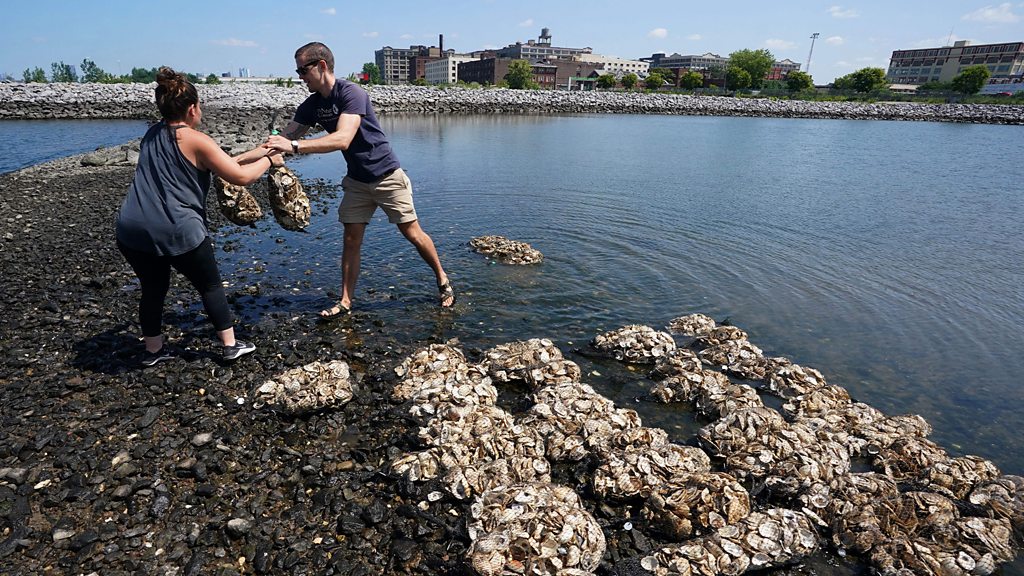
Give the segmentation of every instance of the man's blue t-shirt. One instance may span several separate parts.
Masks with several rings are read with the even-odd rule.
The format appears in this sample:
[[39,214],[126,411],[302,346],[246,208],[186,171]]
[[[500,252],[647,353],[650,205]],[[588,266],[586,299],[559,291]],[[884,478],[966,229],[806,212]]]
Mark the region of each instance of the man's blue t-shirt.
[[356,114],[362,117],[359,127],[348,149],[343,152],[347,164],[348,176],[361,182],[368,183],[375,182],[388,173],[400,167],[397,156],[393,153],[386,135],[381,128],[367,93],[363,88],[347,80],[337,79],[329,98],[325,98],[318,93],[313,93],[298,107],[294,116],[294,121],[307,126],[318,126],[330,133],[336,132],[338,120],[341,114]]

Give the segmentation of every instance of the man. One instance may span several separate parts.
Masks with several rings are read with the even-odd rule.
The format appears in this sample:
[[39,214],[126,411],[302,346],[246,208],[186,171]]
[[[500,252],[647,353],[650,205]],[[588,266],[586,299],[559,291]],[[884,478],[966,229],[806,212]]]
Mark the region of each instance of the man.
[[[334,56],[327,46],[316,41],[300,47],[295,53],[296,72],[312,94],[297,108],[293,119],[280,135],[270,135],[263,147],[295,154],[325,153],[341,150],[346,161],[347,173],[342,183],[344,194],[337,214],[344,227],[342,265],[342,292],[339,302],[319,314],[327,319],[349,313],[360,268],[361,248],[366,228],[376,208],[381,207],[403,235],[411,242],[435,274],[441,307],[451,307],[456,301],[455,295],[430,236],[420,227],[413,203],[411,185],[379,124],[368,95],[363,88],[351,82],[334,77]],[[316,124],[329,133],[321,137],[298,140]]]

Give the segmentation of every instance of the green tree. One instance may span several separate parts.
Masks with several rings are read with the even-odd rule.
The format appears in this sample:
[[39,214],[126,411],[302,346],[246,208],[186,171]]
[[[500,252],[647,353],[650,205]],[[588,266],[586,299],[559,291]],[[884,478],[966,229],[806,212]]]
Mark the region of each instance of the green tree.
[[840,90],[852,90],[864,93],[872,92],[887,87],[887,83],[885,79],[885,72],[882,68],[868,67],[859,70],[847,75],[837,78],[833,82],[833,87]]
[[747,49],[743,49],[730,54],[729,59],[729,68],[735,67],[743,70],[747,72],[750,78],[750,87],[755,88],[760,88],[766,75],[770,72],[775,61],[774,57],[770,51],[766,49],[753,50]]
[[657,73],[666,81],[675,85],[677,77],[675,70],[667,68],[661,67],[657,67],[649,70],[649,74]]
[[51,64],[51,81],[55,83],[68,83],[75,82],[79,79],[74,69],[70,65],[60,61],[59,63],[55,62]]
[[786,88],[793,92],[800,92],[812,89],[814,85],[812,77],[808,73],[800,71],[791,71],[786,75],[785,80]]
[[82,61],[80,68],[81,74],[81,81],[88,83],[109,83],[114,80],[113,76],[99,67],[91,60],[87,58]]
[[425,78],[417,78],[411,82],[412,85],[419,86],[427,86],[428,84]]
[[33,69],[26,68],[23,73],[23,81],[26,83],[32,82],[39,83],[46,83],[47,79],[44,71],[40,67],[36,67]]
[[611,74],[601,74],[597,79],[597,84],[599,88],[606,89],[610,89],[615,87],[617,83],[615,76]]
[[620,82],[625,89],[631,89],[635,87],[639,80],[639,78],[636,74],[632,73],[627,73],[621,78]]
[[952,89],[966,95],[977,94],[987,82],[991,74],[985,65],[975,65],[966,68],[957,75],[951,82]]
[[374,62],[368,62],[363,64],[362,73],[367,75],[369,84],[381,84],[381,73],[379,68]]
[[512,61],[509,65],[508,71],[504,78],[507,82],[510,89],[534,89],[538,87],[537,83],[533,79],[532,67],[528,61],[520,59]]
[[952,86],[948,83],[937,81],[930,81],[918,86],[917,92],[935,91],[939,92],[944,91],[948,91],[952,90]]
[[138,83],[146,83],[155,82],[157,73],[156,67],[149,69],[133,67],[130,76],[131,82]]
[[680,76],[680,86],[685,89],[692,90],[702,86],[704,82],[704,78],[701,73],[694,71],[688,71]]
[[662,87],[665,83],[665,79],[659,72],[655,72],[649,74],[645,80],[644,83],[647,88],[652,90],[656,90]]
[[742,90],[752,86],[752,79],[751,75],[747,70],[737,66],[730,65],[726,71],[726,87],[730,90]]
[[210,73],[205,80],[206,84],[214,85],[218,85],[222,83],[220,79],[216,74]]

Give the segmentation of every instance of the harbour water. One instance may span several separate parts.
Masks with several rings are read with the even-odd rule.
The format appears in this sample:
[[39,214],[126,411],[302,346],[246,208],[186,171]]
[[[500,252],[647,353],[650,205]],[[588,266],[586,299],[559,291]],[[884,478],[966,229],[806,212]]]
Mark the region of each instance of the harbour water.
[[[1021,127],[904,122],[603,115],[599,116],[387,116],[381,121],[413,183],[420,221],[434,239],[460,297],[455,311],[439,311],[431,273],[408,244],[379,212],[367,232],[355,313],[375,315],[399,343],[456,339],[470,351],[531,337],[548,337],[584,367],[584,380],[618,403],[638,410],[648,425],[661,426],[682,442],[705,423],[686,408],[654,403],[644,373],[578,354],[597,333],[637,322],[661,329],[674,317],[698,311],[742,327],[765,353],[817,368],[856,398],[890,414],[921,413],[935,429],[931,437],[953,455],[974,454],[990,459],[1005,473],[1024,474],[1024,392],[1020,375],[1024,373],[1024,237],[1020,232],[1023,141]],[[307,233],[285,232],[268,216],[252,230],[230,227],[216,231],[222,271],[233,293],[259,282],[259,295],[237,298],[246,322],[276,321],[325,308],[338,290],[341,231],[335,215],[338,195],[315,196],[313,220]],[[466,246],[471,237],[494,233],[530,243],[546,255],[540,266],[510,267],[492,263]],[[298,157],[289,163],[305,181],[340,182],[345,166],[340,154]],[[344,345],[385,345],[355,331]],[[1019,560],[1002,573],[1024,574]]]
[[147,122],[140,120],[2,120],[0,124],[0,142],[4,142],[4,152],[0,157],[0,173],[11,172],[31,165],[66,156],[88,152],[100,147],[119,145],[142,136]]

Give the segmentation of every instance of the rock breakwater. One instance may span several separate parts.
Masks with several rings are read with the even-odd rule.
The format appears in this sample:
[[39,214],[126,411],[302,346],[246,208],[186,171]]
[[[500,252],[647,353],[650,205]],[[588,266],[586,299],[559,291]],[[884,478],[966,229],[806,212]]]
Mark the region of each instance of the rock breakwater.
[[[634,92],[576,92],[422,87],[410,86],[371,86],[368,91],[379,113],[516,114],[591,114],[595,113],[689,115],[833,119],[900,120],[1024,125],[1024,106],[1010,105],[832,102],[818,102]],[[95,118],[157,118],[153,97],[153,84],[31,84],[9,83],[0,85],[0,119]],[[235,121],[245,124],[252,113],[258,113],[257,125],[265,130],[268,117],[277,111],[282,123],[308,93],[303,85],[289,87],[254,83],[227,83],[219,85],[199,85],[200,95],[206,108],[233,110],[236,114]]]

